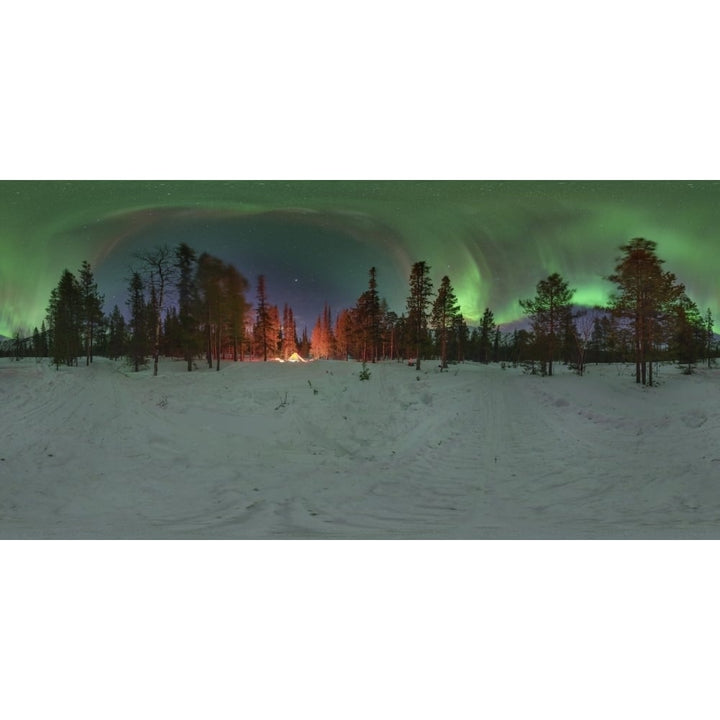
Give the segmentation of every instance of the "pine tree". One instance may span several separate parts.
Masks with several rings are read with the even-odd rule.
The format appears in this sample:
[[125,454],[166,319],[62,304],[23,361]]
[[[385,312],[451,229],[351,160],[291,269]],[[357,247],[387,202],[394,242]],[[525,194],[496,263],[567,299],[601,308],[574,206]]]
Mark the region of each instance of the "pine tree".
[[128,355],[136,373],[139,371],[141,365],[145,364],[151,348],[152,327],[151,323],[152,315],[148,310],[153,310],[152,305],[146,303],[144,294],[145,288],[141,275],[137,272],[132,272],[129,284],[129,295],[127,302],[130,312]]
[[458,314],[455,318],[453,322],[451,334],[451,343],[448,350],[449,354],[453,354],[458,362],[464,362],[465,358],[465,350],[469,343],[470,332],[466,322],[462,314]]
[[280,317],[279,309],[277,305],[269,305],[268,310],[269,325],[268,327],[270,344],[269,346],[269,350],[275,359],[281,351],[282,335],[282,327]]
[[85,346],[86,366],[93,362],[93,347],[96,329],[102,322],[103,318],[102,307],[105,298],[98,291],[98,287],[93,275],[90,264],[84,259],[79,272],[79,283],[81,295],[81,316]]
[[32,343],[32,348],[33,356],[36,358],[42,357],[41,352],[41,347],[40,332],[36,325],[33,330]]
[[383,298],[381,301],[381,350],[380,357],[385,358],[394,359],[397,350],[396,337],[396,328],[398,321],[397,313],[389,309],[387,301]]
[[353,320],[351,311],[347,309],[343,309],[337,316],[335,326],[336,350],[338,358],[348,360],[351,353],[351,345]]
[[326,303],[322,314],[318,318],[312,332],[311,340],[312,352],[313,357],[317,359],[327,359],[335,356],[335,340],[332,328],[332,314],[331,309],[327,303]]
[[410,293],[407,299],[407,317],[408,341],[415,350],[416,358],[416,369],[420,371],[422,351],[428,340],[428,306],[430,305],[433,286],[429,274],[430,267],[423,261],[419,261],[412,266],[409,283],[410,287]]
[[499,362],[500,358],[501,334],[500,327],[496,326],[494,337],[493,348],[493,362]]
[[40,334],[40,353],[39,357],[47,357],[49,352],[49,344],[48,333],[44,319],[41,323]]
[[272,344],[269,311],[269,307],[267,303],[267,299],[264,274],[257,277],[257,294],[256,317],[255,329],[256,341],[258,342],[263,359],[263,361],[267,361],[269,351]]
[[713,329],[713,317],[710,308],[707,308],[705,318],[705,356],[707,360],[707,367],[711,368],[712,346],[714,336]]
[[296,329],[293,311],[286,302],[283,309],[282,336],[282,356],[284,360],[289,359],[292,355],[298,351],[298,346]]
[[431,321],[440,345],[441,369],[447,369],[447,356],[448,336],[460,314],[460,310],[457,299],[448,276],[443,276],[436,298],[432,307]]
[[522,308],[531,318],[536,343],[542,357],[542,367],[550,377],[553,373],[553,361],[557,352],[560,348],[563,336],[562,331],[571,312],[571,302],[575,291],[570,289],[567,282],[557,273],[553,273],[546,279],[539,282],[536,288],[536,297],[519,301]]
[[380,301],[377,290],[376,268],[372,267],[369,271],[369,282],[368,289],[361,295],[356,304],[356,317],[358,340],[361,346],[361,356],[363,361],[369,360],[375,364],[378,357],[378,348],[380,340],[381,314]]
[[686,374],[692,374],[694,366],[705,350],[706,338],[706,326],[698,306],[683,292],[673,305],[673,330],[672,345],[678,361],[686,366]]
[[13,356],[16,361],[20,361],[25,355],[24,342],[24,331],[19,328],[17,328],[13,336],[13,345],[12,352]]
[[305,325],[300,341],[299,350],[299,354],[304,358],[309,358],[311,349],[308,335],[307,328]]
[[611,310],[617,317],[627,319],[630,327],[636,366],[636,382],[645,385],[653,385],[652,364],[654,347],[661,339],[668,309],[684,290],[683,286],[676,283],[676,278],[672,273],[664,272],[662,268],[664,261],[658,258],[656,251],[657,243],[642,238],[635,238],[620,248],[622,255],[617,260],[615,271],[607,279],[617,285],[617,292],[611,299]]
[[126,337],[126,322],[117,305],[115,305],[111,313],[109,320],[108,343],[108,356],[113,360],[123,357],[126,353],[127,338]]
[[479,357],[480,361],[486,364],[490,363],[491,351],[493,344],[493,337],[495,330],[495,321],[493,312],[487,307],[482,316],[478,339],[479,351]]
[[76,363],[81,350],[82,308],[81,290],[76,278],[69,270],[65,269],[57,286],[51,293],[50,301],[47,311],[47,321],[52,333],[52,361],[58,370],[60,364],[72,365]]

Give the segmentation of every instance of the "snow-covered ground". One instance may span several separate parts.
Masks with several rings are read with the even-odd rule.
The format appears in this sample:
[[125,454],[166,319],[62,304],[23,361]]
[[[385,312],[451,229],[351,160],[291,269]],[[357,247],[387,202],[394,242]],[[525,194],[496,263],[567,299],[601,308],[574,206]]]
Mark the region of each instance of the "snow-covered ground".
[[660,388],[644,389],[633,382],[631,366],[592,366],[582,379],[561,368],[553,379],[527,376],[517,369],[461,363],[442,373],[428,360],[420,373],[398,362],[369,365],[370,380],[359,381],[360,365],[354,362],[275,363],[225,363],[220,372],[204,369],[187,374],[181,361],[162,360],[158,378],[149,371],[133,374],[122,364],[98,358],[91,367],[53,369],[45,362],[0,360],[0,537],[21,538],[720,538],[720,371],[701,370],[689,378],[673,367],[660,368]]

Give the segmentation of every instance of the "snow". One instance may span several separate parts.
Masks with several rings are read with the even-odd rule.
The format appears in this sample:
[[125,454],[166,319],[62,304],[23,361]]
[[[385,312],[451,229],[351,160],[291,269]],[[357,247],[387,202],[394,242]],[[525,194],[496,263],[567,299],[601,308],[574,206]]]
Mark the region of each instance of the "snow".
[[97,357],[92,367],[55,368],[34,360],[0,360],[0,538],[234,539],[553,538],[720,538],[720,372],[702,369],[688,377],[671,365],[659,369],[660,388],[643,388],[633,383],[633,365],[591,366],[582,379],[562,368],[552,379],[525,375],[518,369],[463,363],[442,372],[428,360],[420,372],[401,363],[369,364],[370,380],[360,381],[360,363],[322,360],[310,363],[223,363],[220,373],[206,368],[187,374],[184,362],[162,359],[157,378],[148,370],[133,374],[124,364]]

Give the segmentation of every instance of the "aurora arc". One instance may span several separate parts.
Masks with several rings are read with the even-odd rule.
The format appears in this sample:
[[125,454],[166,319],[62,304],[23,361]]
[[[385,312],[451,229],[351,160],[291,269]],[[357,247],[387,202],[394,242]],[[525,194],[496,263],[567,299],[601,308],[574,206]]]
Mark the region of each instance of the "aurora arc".
[[657,241],[659,254],[701,309],[709,307],[716,316],[720,307],[719,271],[720,182],[643,181],[228,181],[1,181],[0,186],[0,334],[10,336],[17,329],[28,331],[42,323],[50,294],[64,268],[76,271],[85,258],[92,264],[108,313],[115,303],[124,308],[129,268],[137,251],[165,243],[173,246],[182,241],[234,264],[253,285],[258,274],[266,275],[271,303],[292,305],[300,322],[310,328],[326,301],[335,311],[351,306],[366,288],[369,267],[377,267],[380,294],[398,314],[404,312],[410,268],[419,259],[429,263],[435,288],[443,275],[449,275],[468,323],[477,323],[485,307],[490,307],[501,324],[521,318],[518,299],[531,296],[539,279],[558,271],[576,291],[575,302],[586,305],[605,304],[613,287],[603,278],[612,271],[619,246],[638,235]]

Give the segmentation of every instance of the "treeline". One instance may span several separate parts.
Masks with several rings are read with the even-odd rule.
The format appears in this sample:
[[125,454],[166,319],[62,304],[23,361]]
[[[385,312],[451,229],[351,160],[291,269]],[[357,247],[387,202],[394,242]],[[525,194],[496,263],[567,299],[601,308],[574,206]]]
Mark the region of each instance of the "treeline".
[[518,300],[530,327],[502,333],[492,310],[486,307],[478,327],[468,328],[449,277],[443,275],[436,289],[426,262],[418,261],[411,267],[406,304],[399,316],[380,295],[376,268],[369,268],[367,287],[352,306],[336,313],[326,304],[309,334],[306,327],[299,333],[292,308],[270,303],[263,274],[257,278],[255,304],[248,301],[249,282],[234,266],[206,253],[199,254],[184,242],[172,250],[166,246],[136,255],[129,273],[124,313],[116,304],[108,316],[103,313],[104,298],[99,292],[90,266],[85,260],[76,275],[65,269],[51,295],[43,325],[26,338],[19,330],[0,350],[17,358],[27,355],[50,358],[55,365],[76,365],[81,357],[88,366],[96,355],[126,359],[137,371],[152,359],[155,375],[160,357],[182,358],[191,372],[200,361],[219,370],[221,361],[289,359],[296,353],[304,359],[354,359],[368,363],[382,360],[411,361],[419,369],[423,360],[437,360],[442,370],[451,362],[475,361],[522,364],[528,372],[552,375],[555,362],[571,366],[581,375],[589,362],[635,362],[637,383],[653,385],[653,362],[668,360],[680,362],[689,373],[702,358],[709,363],[717,353],[710,310],[702,313],[673,274],[665,271],[654,242],[638,237],[622,246],[613,271],[605,278],[616,286],[607,307],[577,310],[573,304],[574,291],[557,272],[538,282],[535,297]]
[[425,261],[419,261],[413,265],[409,279],[409,292],[404,313],[399,316],[379,294],[376,268],[370,268],[367,289],[361,294],[352,308],[341,310],[333,321],[331,309],[327,306],[317,320],[313,329],[310,344],[312,356],[316,358],[347,359],[353,358],[365,362],[412,359],[418,369],[423,359],[438,358],[442,368],[447,368],[449,360],[464,361],[469,345],[469,331],[448,276],[442,277],[438,290],[434,292],[429,267]]
[[700,360],[706,361],[709,367],[717,349],[714,343],[713,320],[710,308],[702,313],[695,302],[688,297],[685,287],[674,274],[663,269],[664,261],[657,256],[657,243],[643,238],[635,238],[620,247],[621,254],[616,260],[614,271],[605,278],[616,286],[607,307],[597,307],[591,315],[585,310],[573,313],[572,299],[575,292],[559,274],[555,273],[538,283],[535,297],[518,301],[531,321],[531,331],[520,331],[517,335],[515,362],[525,361],[531,372],[553,375],[553,362],[560,360],[571,365],[582,375],[587,362],[634,362],[636,383],[653,386],[653,364],[662,361],[677,361],[689,375]]
[[[99,292],[90,264],[84,261],[77,275],[65,268],[51,296],[41,328],[35,328],[31,338],[21,338],[19,330],[10,355],[48,357],[54,365],[77,365],[81,357],[88,366],[98,354],[113,359],[126,358],[137,372],[151,360],[156,375],[160,357],[182,358],[191,372],[201,360],[219,371],[221,358],[234,361],[251,360],[289,359],[296,354],[309,359],[335,358],[367,361],[412,359],[418,368],[423,358],[438,357],[444,369],[450,360],[490,358],[490,335],[469,331],[448,276],[443,277],[435,293],[426,262],[416,262],[411,271],[406,312],[398,316],[379,295],[376,268],[370,268],[368,286],[352,308],[341,310],[336,317],[326,304],[309,335],[306,327],[299,334],[293,309],[286,304],[281,309],[268,299],[264,275],[257,277],[255,305],[248,301],[249,282],[234,266],[206,253],[199,254],[184,242],[172,250],[165,246],[137,254],[129,272],[125,313],[116,304],[108,315],[103,314],[104,296]],[[486,327],[495,330],[490,311]]]

